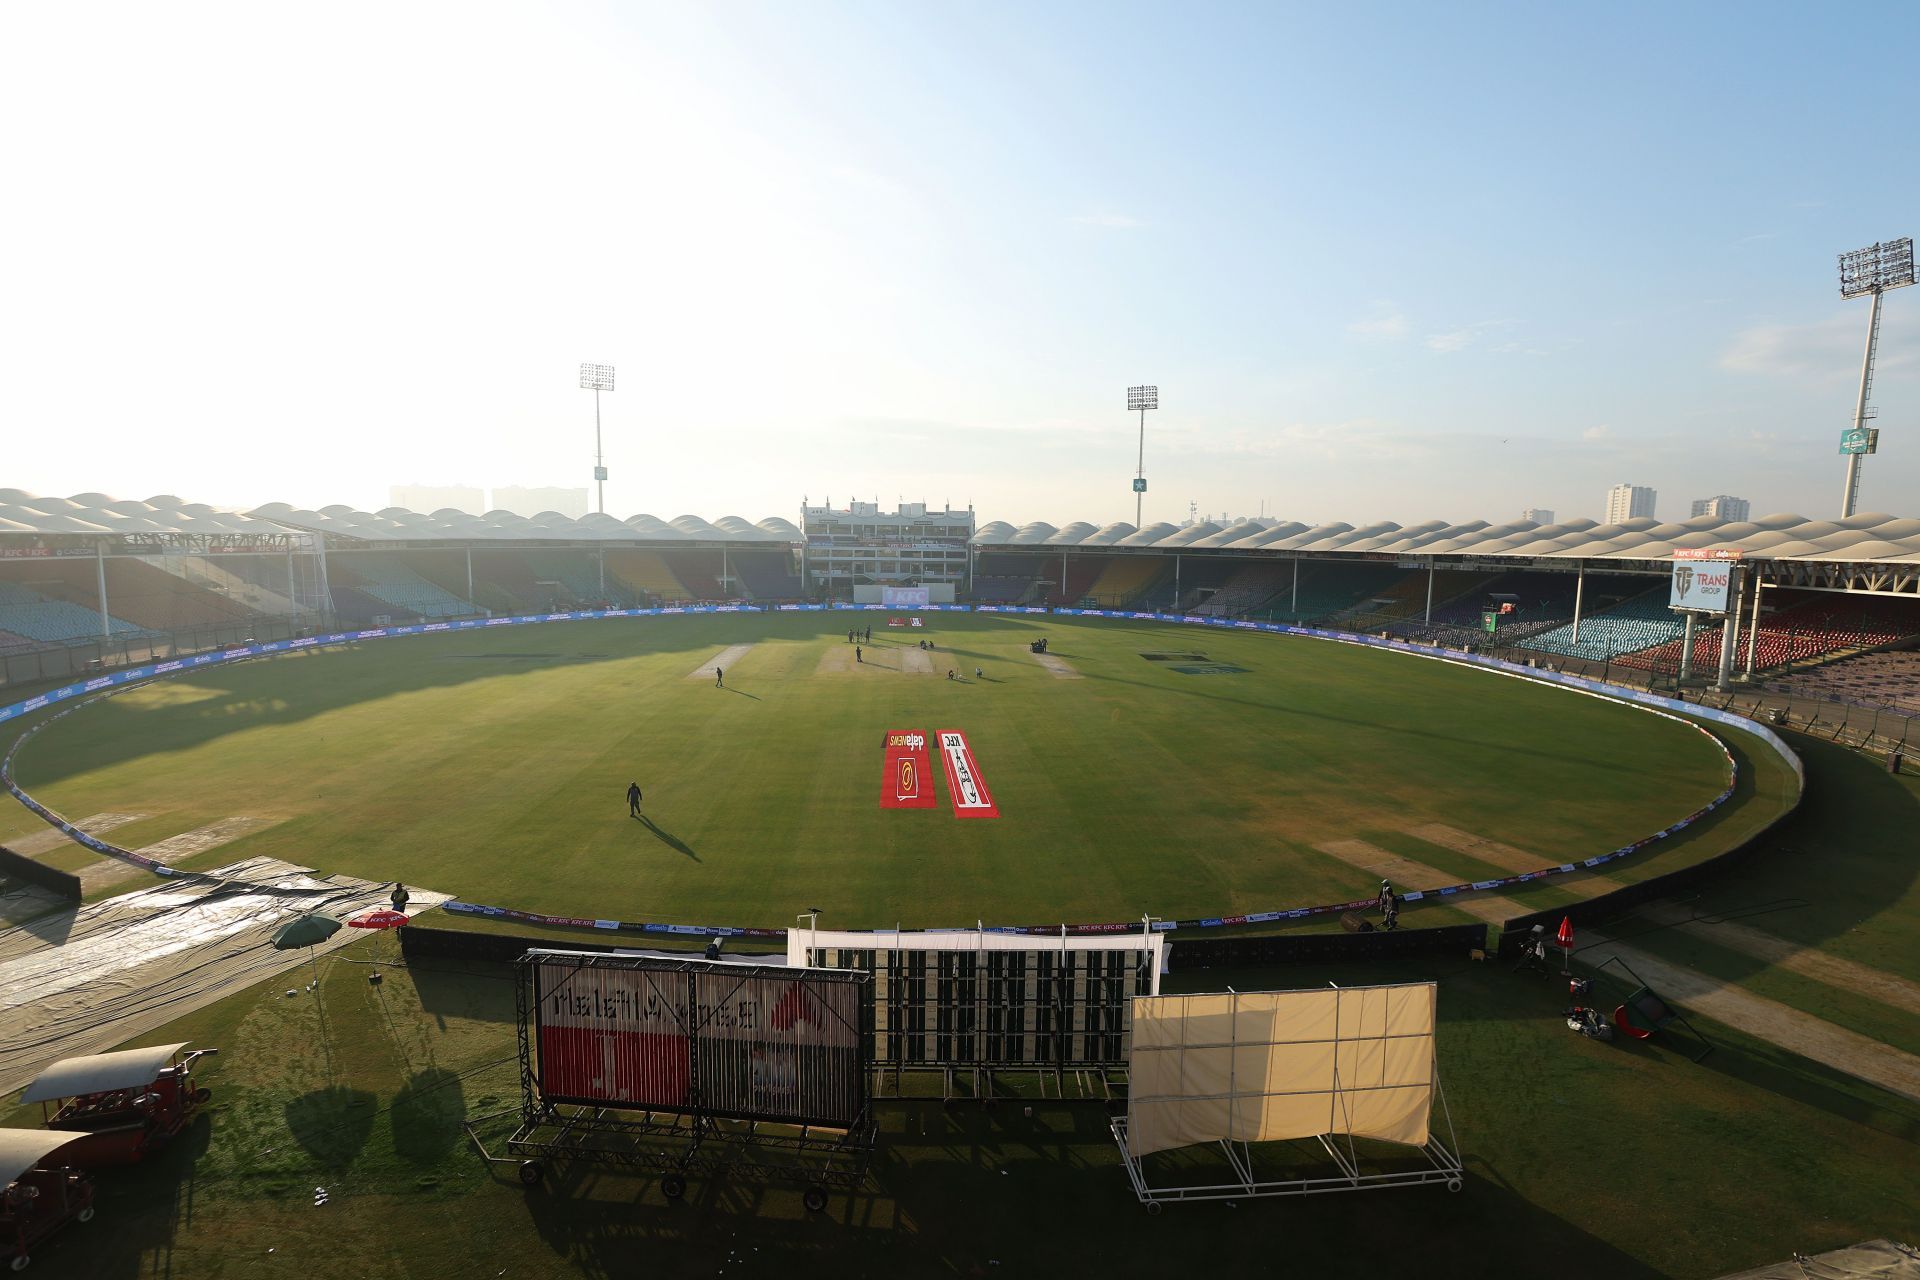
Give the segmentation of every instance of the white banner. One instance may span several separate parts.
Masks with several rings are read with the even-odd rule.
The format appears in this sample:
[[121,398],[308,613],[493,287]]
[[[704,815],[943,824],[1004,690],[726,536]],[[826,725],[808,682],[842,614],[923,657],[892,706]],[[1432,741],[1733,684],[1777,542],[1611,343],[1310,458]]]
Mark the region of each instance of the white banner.
[[930,592],[928,586],[918,587],[883,587],[880,603],[885,607],[915,608],[927,606],[930,602]]
[[1731,606],[1731,588],[1740,553],[1676,550],[1672,568],[1670,607],[1674,609],[1720,614],[1728,612]]

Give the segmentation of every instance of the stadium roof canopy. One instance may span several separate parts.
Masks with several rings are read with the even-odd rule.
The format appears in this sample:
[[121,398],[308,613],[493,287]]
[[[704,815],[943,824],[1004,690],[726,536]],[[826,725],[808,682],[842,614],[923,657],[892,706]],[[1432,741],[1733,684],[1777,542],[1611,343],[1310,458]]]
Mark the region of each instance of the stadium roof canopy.
[[0,534],[46,534],[121,535],[185,533],[204,534],[279,534],[286,531],[280,526],[245,514],[214,509],[204,504],[190,504],[170,495],[154,496],[144,501],[115,500],[98,493],[86,493],[67,498],[37,496],[15,489],[0,489]]
[[479,516],[449,509],[426,515],[395,507],[371,514],[336,504],[313,512],[276,502],[245,513],[186,503],[168,494],[143,501],[115,500],[94,492],[66,498],[38,496],[15,489],[0,489],[0,534],[138,535],[143,534],[281,534],[293,529],[373,542],[498,540],[502,541],[711,542],[790,544],[802,537],[792,522],[775,516],[753,525],[734,515],[711,522],[687,514],[666,522],[644,513],[623,521],[596,513],[577,520],[549,511],[530,518],[499,510]]
[[1644,517],[1608,526],[1584,519],[1540,526],[1531,522],[1449,524],[1437,520],[1405,527],[1388,521],[1359,527],[1343,523],[1310,526],[1297,522],[1244,521],[1224,527],[1210,521],[1184,527],[1162,522],[1139,529],[1123,522],[1098,527],[1082,521],[1057,528],[1041,521],[1016,528],[1004,522],[991,522],[978,529],[972,544],[983,549],[1134,549],[1164,551],[1261,551],[1300,554],[1355,553],[1481,558],[1662,560],[1678,549],[1737,549],[1749,557],[1780,560],[1920,562],[1920,520],[1870,513],[1831,521],[1781,513],[1746,522],[1700,517],[1673,524]]
[[667,522],[646,513],[622,520],[598,512],[575,519],[548,510],[530,518],[499,509],[477,516],[449,508],[425,515],[394,506],[372,514],[337,505],[316,511],[295,509],[283,503],[271,503],[250,513],[286,526],[369,541],[474,540],[654,541],[792,543],[801,540],[799,530],[789,521],[775,516],[752,524],[737,516],[725,516],[712,523],[693,515],[681,515]]

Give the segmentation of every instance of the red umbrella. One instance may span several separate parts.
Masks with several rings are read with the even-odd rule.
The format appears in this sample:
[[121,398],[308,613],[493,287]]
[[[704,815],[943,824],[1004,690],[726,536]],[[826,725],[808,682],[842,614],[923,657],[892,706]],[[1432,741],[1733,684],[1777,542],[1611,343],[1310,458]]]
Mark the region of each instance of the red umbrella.
[[349,927],[365,929],[382,930],[400,927],[409,923],[410,916],[387,908],[378,908],[349,919],[346,923]]
[[1567,971],[1569,955],[1574,939],[1574,929],[1569,916],[1564,916],[1556,934],[1556,942],[1563,952],[1563,974]]
[[[377,908],[348,919],[346,923],[348,927],[369,930],[388,930],[405,926],[411,917],[403,913],[389,908]],[[376,984],[380,981],[377,954],[374,960],[374,970],[369,976],[369,981]]]

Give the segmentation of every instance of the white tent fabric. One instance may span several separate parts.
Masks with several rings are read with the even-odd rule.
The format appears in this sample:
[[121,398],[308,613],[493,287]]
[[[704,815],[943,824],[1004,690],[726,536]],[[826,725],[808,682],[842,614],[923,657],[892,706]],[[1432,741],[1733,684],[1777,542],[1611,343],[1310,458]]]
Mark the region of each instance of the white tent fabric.
[[0,1188],[3,1188],[46,1159],[51,1153],[84,1135],[79,1133],[9,1128],[0,1128]]
[[1134,1036],[1130,1055],[1129,1148],[1135,1155],[1213,1141],[1258,1142],[1341,1134],[1419,1146],[1428,1142],[1435,1059],[1436,984],[1424,983],[1361,988],[1140,997],[1133,1001]]
[[64,1059],[52,1064],[30,1083],[20,1097],[22,1104],[144,1086],[152,1083],[186,1042],[176,1044],[145,1047]]

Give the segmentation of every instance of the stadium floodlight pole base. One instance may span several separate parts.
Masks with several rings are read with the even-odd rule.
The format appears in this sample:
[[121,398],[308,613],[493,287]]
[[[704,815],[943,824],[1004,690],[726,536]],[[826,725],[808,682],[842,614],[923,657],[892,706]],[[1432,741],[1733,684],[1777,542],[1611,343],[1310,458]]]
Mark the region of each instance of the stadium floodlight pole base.
[[1425,1157],[1426,1165],[1407,1169],[1366,1171],[1350,1140],[1322,1134],[1316,1141],[1338,1172],[1331,1176],[1261,1179],[1249,1143],[1227,1140],[1217,1143],[1233,1174],[1233,1181],[1206,1183],[1165,1183],[1155,1181],[1147,1167],[1147,1157],[1133,1153],[1129,1146],[1127,1117],[1114,1116],[1109,1123],[1132,1189],[1150,1214],[1158,1214],[1165,1203],[1295,1196],[1438,1184],[1456,1193],[1463,1187],[1464,1167],[1442,1088],[1436,1076],[1435,1087],[1447,1133],[1443,1142],[1436,1125],[1423,1146],[1409,1149]]

